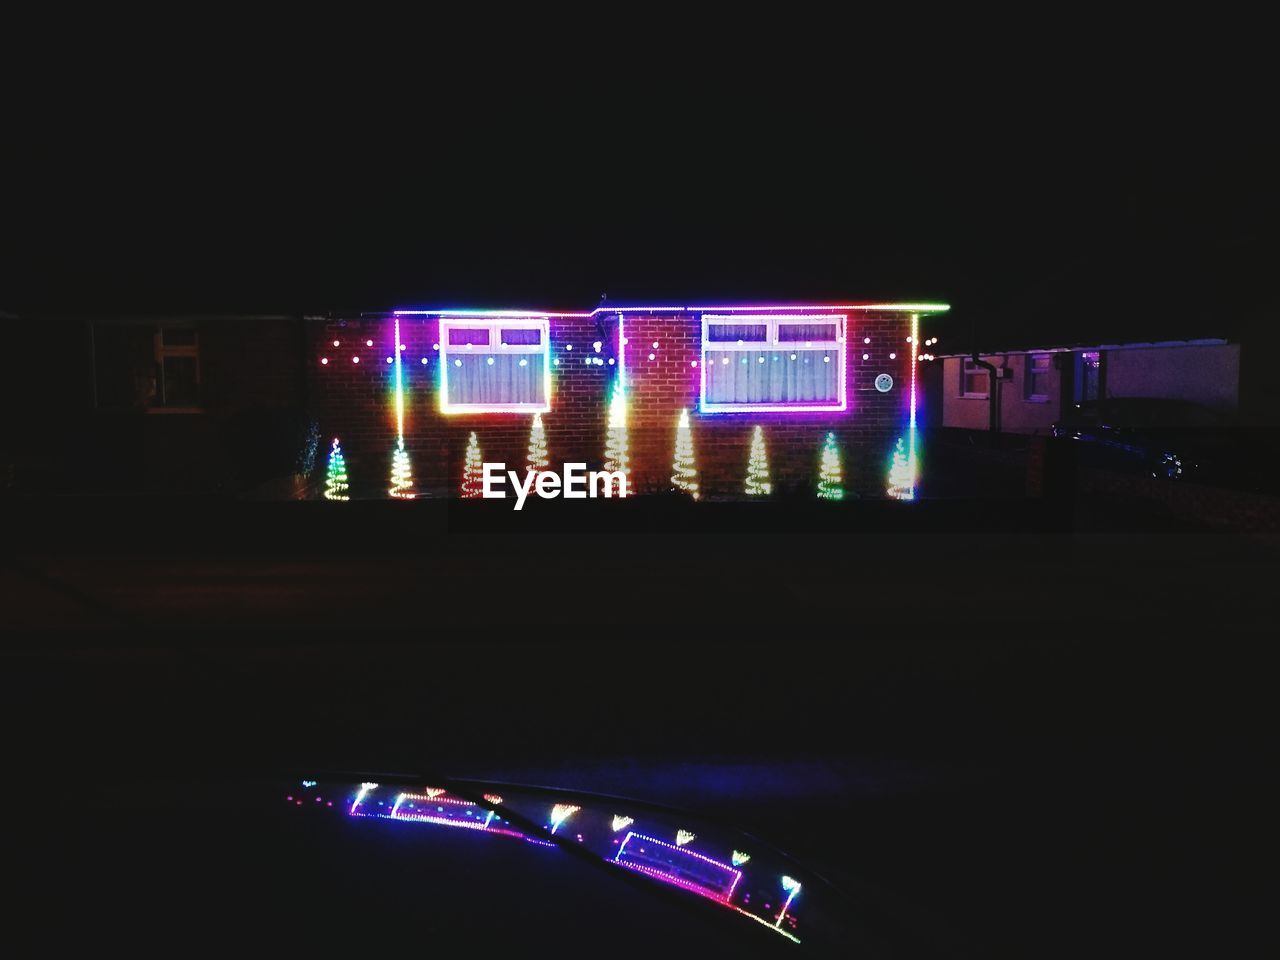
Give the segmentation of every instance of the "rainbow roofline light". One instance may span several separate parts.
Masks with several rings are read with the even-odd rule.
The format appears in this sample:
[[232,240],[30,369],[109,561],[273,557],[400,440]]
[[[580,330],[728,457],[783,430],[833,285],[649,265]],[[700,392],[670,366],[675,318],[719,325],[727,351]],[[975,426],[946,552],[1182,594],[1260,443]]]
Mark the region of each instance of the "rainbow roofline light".
[[[763,311],[736,314],[731,318],[723,314],[705,312],[701,314],[702,333],[699,360],[699,412],[706,413],[778,412],[842,412],[847,410],[846,386],[847,382],[847,314],[810,310],[806,312],[775,313]],[[834,322],[836,329],[836,345],[827,349],[835,350],[837,355],[837,395],[835,400],[826,402],[742,402],[720,403],[707,401],[708,326],[727,319],[748,322],[752,320],[787,321],[814,323]],[[719,343],[709,348],[728,353],[764,353],[781,349],[786,352],[780,341],[768,340],[767,342]],[[795,343],[790,343],[790,349],[795,349]]]

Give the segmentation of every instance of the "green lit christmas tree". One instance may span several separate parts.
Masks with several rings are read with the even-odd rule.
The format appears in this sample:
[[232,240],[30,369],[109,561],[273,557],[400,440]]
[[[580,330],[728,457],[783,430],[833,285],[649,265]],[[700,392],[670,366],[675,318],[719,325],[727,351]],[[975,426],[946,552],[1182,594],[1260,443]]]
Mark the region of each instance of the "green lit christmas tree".
[[527,462],[527,471],[536,472],[545,471],[549,465],[546,435],[540,414],[535,414],[533,420],[530,433]]
[[688,409],[681,410],[676,432],[676,442],[671,482],[674,488],[689,494],[695,500],[699,499],[699,488]]
[[345,461],[338,438],[334,438],[328,459],[327,474],[324,495],[326,499],[336,501],[349,501],[348,490],[348,479]]
[[901,438],[898,438],[893,456],[888,478],[888,486],[887,495],[892,498],[903,500],[914,500],[914,479],[912,475],[910,463]]
[[822,452],[817,495],[819,499],[832,500],[840,500],[844,498],[843,473],[839,450],[833,433],[827,433]]
[[621,472],[628,477],[630,472],[629,465],[627,415],[627,402],[624,388],[619,380],[615,382],[610,404],[606,438],[606,446],[604,470],[608,472]]
[[411,462],[404,446],[403,436],[397,438],[397,442],[393,455],[391,478],[391,486],[388,492],[390,497],[401,499],[412,499],[416,496],[413,490],[413,483]]
[[461,497],[466,499],[479,498],[482,494],[482,457],[476,434],[473,430],[470,434],[465,460],[464,473],[461,488]]
[[772,489],[771,485],[763,431],[759,425],[754,427],[745,486],[746,495],[770,495]]

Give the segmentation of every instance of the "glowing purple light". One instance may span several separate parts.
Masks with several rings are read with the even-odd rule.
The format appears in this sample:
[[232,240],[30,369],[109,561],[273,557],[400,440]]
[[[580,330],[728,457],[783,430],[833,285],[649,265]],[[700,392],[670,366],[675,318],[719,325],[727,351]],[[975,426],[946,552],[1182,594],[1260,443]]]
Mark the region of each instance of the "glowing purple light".
[[[629,831],[613,857],[613,862],[714,900],[727,904],[742,876],[742,872],[726,864],[690,850]],[[658,846],[669,852],[667,859],[681,859],[692,858],[710,866],[723,875],[719,886],[710,886],[710,879],[705,883],[699,883],[644,862],[637,862],[644,854],[643,846],[640,853],[627,855],[627,847],[634,840],[639,844]]]

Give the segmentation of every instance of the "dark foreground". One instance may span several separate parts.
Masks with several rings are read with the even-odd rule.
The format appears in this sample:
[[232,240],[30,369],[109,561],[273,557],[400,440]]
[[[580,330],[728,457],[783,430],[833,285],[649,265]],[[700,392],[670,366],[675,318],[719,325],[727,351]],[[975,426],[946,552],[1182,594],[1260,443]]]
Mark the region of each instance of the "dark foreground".
[[614,793],[688,808],[742,827],[821,871],[849,894],[876,950],[890,956],[1129,956],[1195,949],[1209,955],[1250,956],[1266,932],[1269,821],[1274,799],[1272,624],[1275,545],[1266,539],[1215,534],[1135,511],[980,503],[859,505],[839,512],[745,507],[521,516],[402,504],[127,505],[30,504],[9,519],[3,598],[10,640],[0,696],[23,866],[15,872],[33,908],[19,910],[51,943],[67,937],[151,952],[275,942],[322,956],[357,946],[554,949],[581,956],[668,949],[672,956],[787,952],[746,930],[546,861],[446,837],[412,840],[285,818],[277,802],[280,779],[313,768],[470,776]]

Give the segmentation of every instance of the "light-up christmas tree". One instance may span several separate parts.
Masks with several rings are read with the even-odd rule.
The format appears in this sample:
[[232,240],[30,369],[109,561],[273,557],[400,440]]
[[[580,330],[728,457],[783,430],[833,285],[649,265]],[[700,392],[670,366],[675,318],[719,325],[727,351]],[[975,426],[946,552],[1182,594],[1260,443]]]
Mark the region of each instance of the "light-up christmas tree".
[[693,449],[692,431],[690,426],[688,409],[681,410],[676,432],[676,442],[673,467],[672,484],[675,489],[686,492],[695,500],[699,499],[699,487]]
[[754,427],[745,487],[746,495],[770,495],[772,489],[769,474],[768,464],[763,432],[762,428],[758,425]]
[[898,437],[888,477],[888,485],[887,496],[902,500],[914,500],[914,481],[907,453],[904,448],[902,439]]
[[412,499],[416,496],[413,490],[413,483],[411,462],[404,446],[403,436],[397,438],[396,446],[394,451],[391,475],[391,486],[388,492],[390,497],[402,499]]
[[546,436],[540,414],[535,414],[531,428],[527,460],[527,472],[533,472],[545,471],[549,464]]
[[482,497],[482,459],[476,432],[471,432],[465,459],[463,480],[461,487],[461,497],[467,499]]
[[344,456],[342,452],[338,438],[334,438],[328,459],[327,474],[324,495],[327,500],[344,501],[349,500],[348,492],[348,479]]
[[839,450],[833,433],[828,433],[823,446],[817,494],[818,498],[828,500],[839,500],[844,498],[843,473]]
[[623,384],[619,380],[615,382],[610,404],[607,431],[604,470],[608,472],[620,472],[629,476],[629,464],[626,396]]

